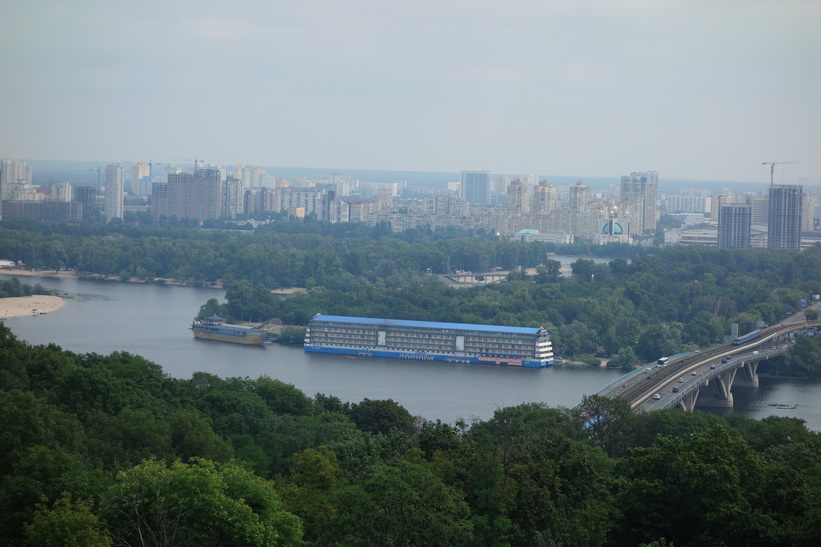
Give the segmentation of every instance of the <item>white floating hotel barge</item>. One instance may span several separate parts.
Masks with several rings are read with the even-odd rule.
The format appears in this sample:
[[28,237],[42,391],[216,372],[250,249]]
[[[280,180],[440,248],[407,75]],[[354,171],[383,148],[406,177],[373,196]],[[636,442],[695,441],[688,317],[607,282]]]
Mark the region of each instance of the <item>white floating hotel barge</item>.
[[309,323],[304,344],[305,351],[312,352],[338,354],[350,357],[381,357],[441,361],[460,363],[479,363],[533,367],[545,367],[553,364],[552,345],[547,331],[542,327],[534,328],[385,319],[324,315],[318,314]]

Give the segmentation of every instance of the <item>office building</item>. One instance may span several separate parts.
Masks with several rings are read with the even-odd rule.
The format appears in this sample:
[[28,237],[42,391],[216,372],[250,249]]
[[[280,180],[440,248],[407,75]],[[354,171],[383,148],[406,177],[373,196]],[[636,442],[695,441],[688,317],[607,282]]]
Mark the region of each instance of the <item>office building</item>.
[[804,196],[802,187],[798,185],[771,185],[769,191],[768,226],[768,248],[799,250],[800,246],[803,212],[804,214]]
[[622,211],[629,221],[636,234],[654,234],[657,218],[658,173],[651,171],[647,172],[634,172],[627,176],[622,176],[620,190]]
[[492,180],[491,173],[487,171],[462,171],[461,175],[460,194],[460,198],[472,205],[485,206],[490,206],[492,202],[492,194],[491,190]]
[[113,164],[106,167],[105,172],[105,204],[104,213],[107,221],[123,218],[124,204],[124,174],[122,166]]

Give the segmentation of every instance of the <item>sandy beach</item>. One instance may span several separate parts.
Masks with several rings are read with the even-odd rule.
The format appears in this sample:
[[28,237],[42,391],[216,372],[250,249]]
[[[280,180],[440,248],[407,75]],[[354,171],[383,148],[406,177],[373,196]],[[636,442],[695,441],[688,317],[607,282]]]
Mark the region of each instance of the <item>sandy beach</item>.
[[74,271],[64,270],[60,271],[50,270],[37,270],[10,268],[0,268],[0,274],[16,276],[36,276],[60,278],[78,278],[79,274]]
[[65,300],[59,296],[39,295],[32,295],[34,296],[19,297],[0,298],[0,318],[16,317],[23,316],[34,316],[55,311],[61,308],[65,305]]

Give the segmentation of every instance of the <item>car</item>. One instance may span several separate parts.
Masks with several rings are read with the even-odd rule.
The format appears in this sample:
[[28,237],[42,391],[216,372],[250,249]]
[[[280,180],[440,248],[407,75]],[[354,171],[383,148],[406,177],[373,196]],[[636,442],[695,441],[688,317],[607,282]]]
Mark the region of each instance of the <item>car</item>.
[[653,399],[655,400],[659,400],[661,399],[661,395],[658,393],[657,393],[653,395]]
[[722,364],[726,363],[728,362],[728,358],[726,357],[724,358],[723,358],[721,362],[722,362]]
[[697,372],[695,371],[694,371],[690,374],[693,376],[697,376]]
[[711,364],[709,368],[711,369],[715,369],[716,367],[716,365],[715,364]]
[[678,386],[674,386],[672,389],[673,394],[674,393],[678,393],[679,389],[679,387]]
[[686,380],[682,377],[678,379],[678,383],[682,383]]
[[757,351],[756,349],[753,353],[753,355],[758,355],[759,353],[758,349]]

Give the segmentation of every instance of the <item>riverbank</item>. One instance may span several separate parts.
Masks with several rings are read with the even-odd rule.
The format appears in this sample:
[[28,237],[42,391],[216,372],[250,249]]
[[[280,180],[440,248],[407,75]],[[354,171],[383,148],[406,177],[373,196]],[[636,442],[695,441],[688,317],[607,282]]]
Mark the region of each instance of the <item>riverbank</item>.
[[41,315],[58,310],[65,305],[65,300],[59,296],[41,295],[35,295],[31,296],[0,298],[0,318],[4,318]]
[[135,277],[126,280],[119,277],[109,276],[88,272],[80,272],[72,270],[38,270],[24,269],[4,268],[0,270],[0,274],[16,276],[42,277],[72,279],[87,279],[99,281],[105,281],[150,284],[161,284],[177,286],[198,286],[204,288],[208,288],[223,289],[222,280],[210,284],[198,283],[191,281],[166,278],[152,278],[148,280]]
[[[106,276],[89,272],[80,272],[72,270],[39,270],[8,268],[1,268],[0,275],[77,279],[85,279],[97,281],[122,282],[141,284],[159,284],[175,286],[186,286],[213,289],[224,289],[222,279],[211,283],[205,283],[186,280],[180,280],[168,278],[153,278],[149,280],[133,277],[127,280],[118,277]],[[308,292],[305,287],[283,287],[276,289],[272,289],[271,293],[283,298]]]

